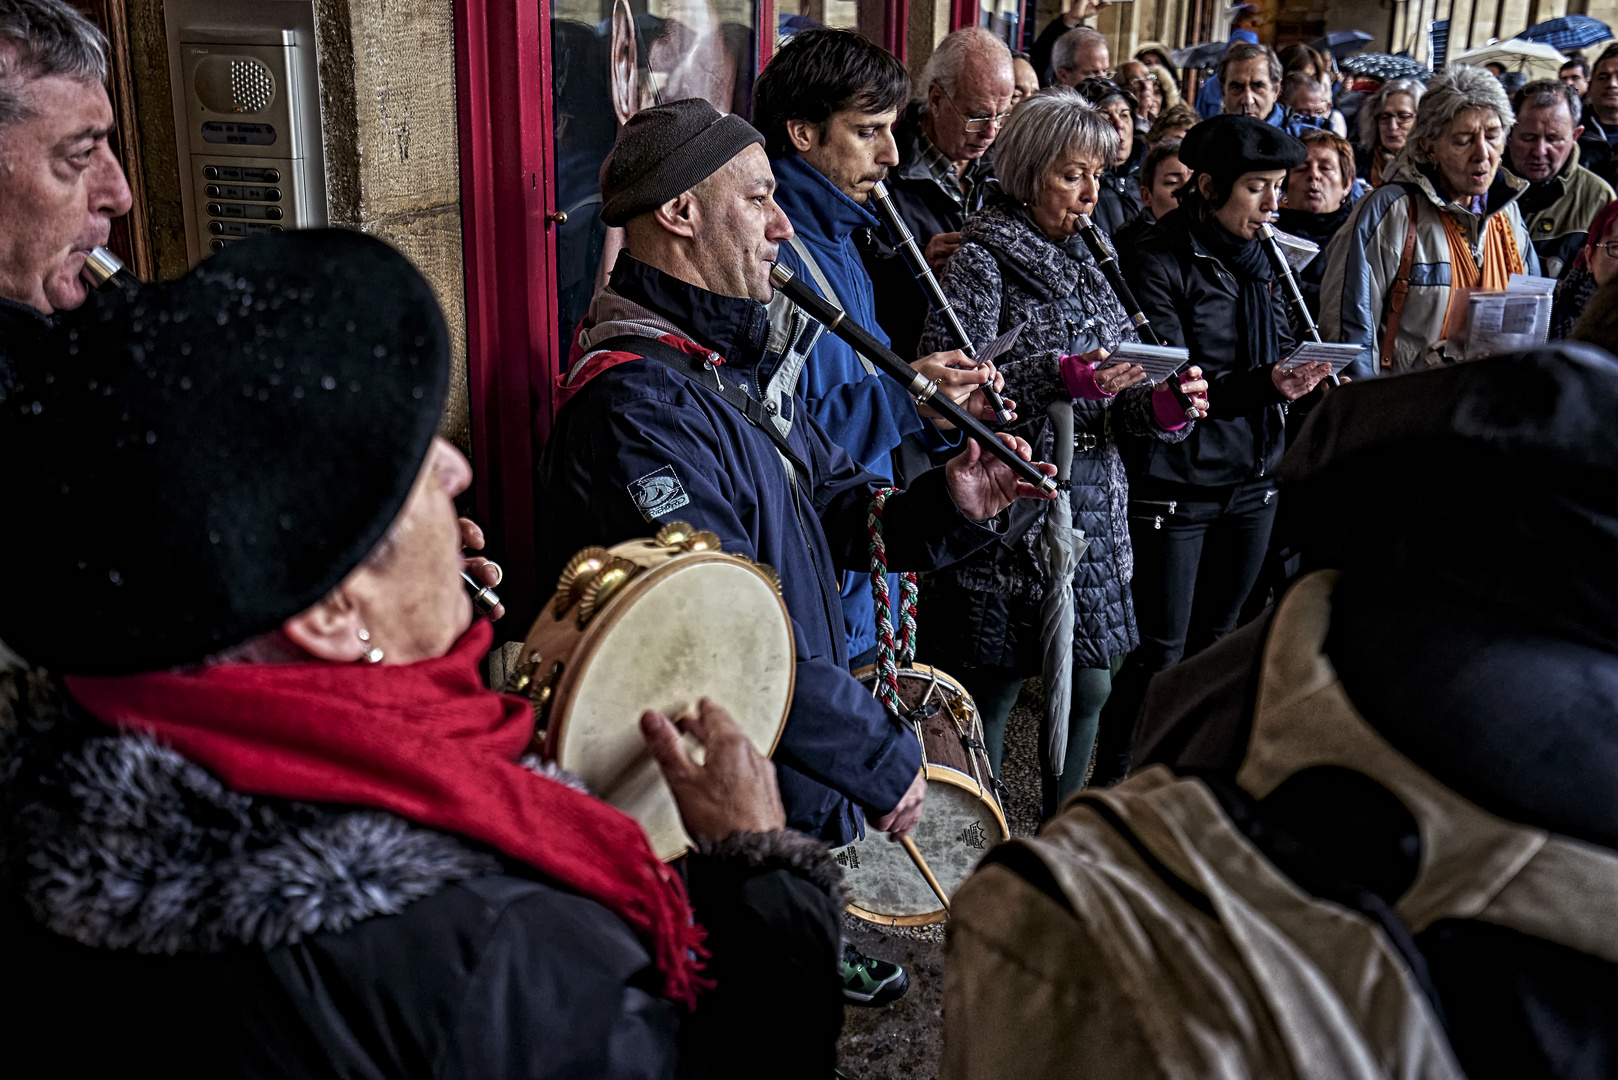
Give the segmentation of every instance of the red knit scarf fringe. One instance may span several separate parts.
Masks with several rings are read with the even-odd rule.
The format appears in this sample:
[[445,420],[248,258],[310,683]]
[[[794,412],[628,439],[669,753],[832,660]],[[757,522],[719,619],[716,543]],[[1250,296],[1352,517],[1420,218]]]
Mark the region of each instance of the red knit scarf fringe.
[[481,619],[444,656],[406,665],[341,665],[317,662],[282,665],[226,664],[195,670],[112,678],[68,677],[70,693],[99,720],[118,729],[145,732],[218,775],[229,787],[242,793],[379,808],[426,826],[483,842],[612,910],[638,933],[655,958],[667,998],[691,1008],[709,981],[699,977],[705,932],[694,921],[682,880],[656,856],[638,822],[603,802],[531,771],[517,762],[528,746],[535,726],[528,702],[483,688],[477,669],[492,640],[491,626]]

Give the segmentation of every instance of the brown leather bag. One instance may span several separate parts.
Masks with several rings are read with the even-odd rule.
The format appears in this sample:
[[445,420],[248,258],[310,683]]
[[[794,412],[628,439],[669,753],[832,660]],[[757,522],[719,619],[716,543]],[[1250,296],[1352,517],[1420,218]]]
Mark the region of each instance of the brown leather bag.
[[1410,289],[1410,278],[1416,241],[1416,221],[1418,206],[1417,193],[1406,186],[1405,190],[1409,201],[1406,235],[1398,271],[1389,294],[1387,315],[1385,320],[1380,355],[1380,366],[1384,371],[1392,368],[1395,343],[1400,326],[1403,308]]

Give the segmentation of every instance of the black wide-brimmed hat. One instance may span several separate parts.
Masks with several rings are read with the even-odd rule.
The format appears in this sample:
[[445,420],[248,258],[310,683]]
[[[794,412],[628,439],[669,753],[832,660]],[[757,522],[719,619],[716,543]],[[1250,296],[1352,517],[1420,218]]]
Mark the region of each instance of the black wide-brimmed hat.
[[1187,167],[1198,173],[1206,173],[1220,181],[1233,180],[1244,173],[1292,169],[1308,158],[1307,149],[1300,140],[1261,119],[1236,114],[1221,114],[1196,124],[1186,134],[1181,144],[1180,160]]
[[0,413],[0,501],[8,520],[0,546],[8,586],[0,610],[0,637],[27,660],[65,674],[127,674],[189,664],[265,632],[321,599],[367,556],[401,510],[431,446],[447,391],[450,353],[445,323],[429,286],[406,258],[384,243],[351,230],[310,230],[270,235],[236,244],[173,282],[96,293],[49,337]]

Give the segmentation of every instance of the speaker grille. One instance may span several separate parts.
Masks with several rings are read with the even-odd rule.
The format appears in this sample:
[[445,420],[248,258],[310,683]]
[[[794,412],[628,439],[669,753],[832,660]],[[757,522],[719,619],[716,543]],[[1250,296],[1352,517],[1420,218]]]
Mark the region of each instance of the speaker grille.
[[232,58],[230,62],[231,96],[237,112],[257,112],[263,110],[273,101],[275,94],[275,80],[268,68],[259,61],[249,58]]

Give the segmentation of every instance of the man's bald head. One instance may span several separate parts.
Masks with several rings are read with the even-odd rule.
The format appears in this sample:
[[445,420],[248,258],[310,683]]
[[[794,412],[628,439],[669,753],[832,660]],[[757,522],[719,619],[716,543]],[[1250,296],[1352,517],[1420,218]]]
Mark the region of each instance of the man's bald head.
[[985,29],[976,27],[960,29],[946,36],[932,55],[920,83],[923,102],[923,128],[930,141],[946,156],[956,162],[979,158],[992,144],[1009,109],[1015,85],[1011,53],[999,39]]

